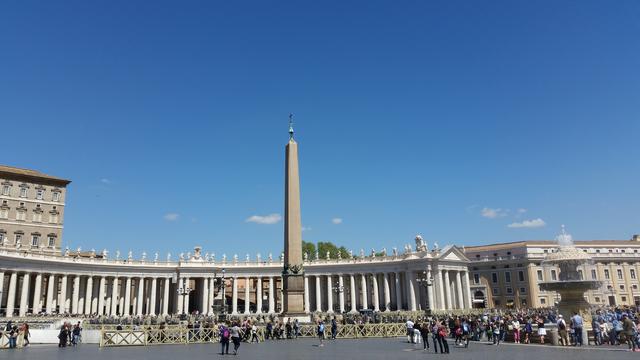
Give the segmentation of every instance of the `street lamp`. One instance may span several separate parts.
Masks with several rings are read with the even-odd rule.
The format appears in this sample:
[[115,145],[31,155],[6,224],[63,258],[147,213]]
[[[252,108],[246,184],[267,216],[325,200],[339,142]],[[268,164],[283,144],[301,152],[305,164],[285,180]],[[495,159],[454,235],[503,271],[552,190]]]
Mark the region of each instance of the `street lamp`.
[[[332,289],[335,294],[336,292],[336,297],[339,297],[340,294],[344,292],[344,286],[343,286],[338,283],[334,285],[333,285]],[[334,309],[336,305],[337,304],[334,304]]]
[[226,298],[225,293],[226,287],[225,272],[225,268],[222,268],[221,273],[222,271],[222,275],[218,283],[218,291],[222,291],[222,314],[226,319]]
[[[419,285],[423,286],[427,291],[429,287],[433,286],[434,280],[432,277],[428,277],[426,271],[423,271],[420,277],[416,279]],[[425,312],[431,311],[430,310],[430,300],[428,296],[427,297],[427,308],[426,306]]]
[[[180,295],[182,304],[183,312],[182,314],[185,314],[185,302],[186,298],[194,289],[191,289],[188,284],[185,284],[185,288],[179,287],[181,288],[176,289],[178,295],[179,297]],[[189,309],[186,309],[187,313]]]

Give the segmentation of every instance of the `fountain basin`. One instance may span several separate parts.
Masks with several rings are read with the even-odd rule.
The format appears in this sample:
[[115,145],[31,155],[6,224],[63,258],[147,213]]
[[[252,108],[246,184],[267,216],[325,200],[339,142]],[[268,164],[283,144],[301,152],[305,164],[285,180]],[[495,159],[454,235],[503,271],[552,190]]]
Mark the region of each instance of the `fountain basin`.
[[595,290],[600,288],[603,282],[592,280],[565,280],[567,281],[549,282],[543,282],[539,284],[541,289],[547,291],[555,291],[563,293],[565,291],[580,291],[583,293],[589,290]]

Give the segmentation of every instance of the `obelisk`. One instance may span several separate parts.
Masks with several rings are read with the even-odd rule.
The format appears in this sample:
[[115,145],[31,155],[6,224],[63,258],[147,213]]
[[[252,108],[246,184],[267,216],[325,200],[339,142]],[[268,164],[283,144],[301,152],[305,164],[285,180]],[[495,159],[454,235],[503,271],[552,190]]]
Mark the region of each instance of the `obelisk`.
[[302,245],[300,201],[300,192],[298,162],[298,146],[294,138],[293,123],[292,121],[293,115],[289,114],[289,141],[286,146],[285,181],[285,212],[284,235],[284,258],[283,281],[283,316],[294,317],[304,316],[304,273],[302,257]]

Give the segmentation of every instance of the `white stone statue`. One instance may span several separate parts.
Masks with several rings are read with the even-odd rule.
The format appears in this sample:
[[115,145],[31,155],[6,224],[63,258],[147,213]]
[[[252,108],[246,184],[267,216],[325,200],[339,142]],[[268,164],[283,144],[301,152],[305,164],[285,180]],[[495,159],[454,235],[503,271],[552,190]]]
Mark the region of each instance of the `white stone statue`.
[[142,253],[142,255],[141,260],[144,261],[146,260],[147,254],[144,250]]
[[362,260],[365,256],[364,249],[361,248],[360,251],[360,258],[362,258]]
[[179,261],[184,261],[184,254],[182,251],[179,255]]
[[215,263],[215,257],[216,257],[215,253],[212,253],[210,259],[212,263]]
[[371,251],[371,257],[376,257],[376,253],[374,248],[372,248]]
[[[116,260],[119,260],[120,258],[121,253],[120,252],[119,250],[116,250]],[[67,249],[67,254],[68,252],[68,247]]]
[[222,258],[222,262],[225,263],[226,263],[226,254],[223,254]]
[[393,247],[392,250],[392,255],[395,257],[399,256],[398,255],[398,249],[395,247]]
[[261,261],[261,255],[262,254],[258,253],[256,255],[257,262],[260,263]]
[[280,261],[283,262],[284,260],[284,252],[282,252],[280,256]]
[[415,238],[416,250],[418,252],[427,251],[427,247],[421,235],[417,234]]
[[210,256],[208,252],[206,253],[205,254],[204,260],[207,262],[209,261]]
[[77,251],[78,256],[81,252],[81,247],[78,247],[77,250]]
[[95,249],[92,248],[90,253],[90,257],[93,258],[97,257],[96,256],[96,252]]
[[[16,242],[16,248],[19,249],[20,249],[22,245],[21,243],[21,239],[18,239]],[[67,246],[66,251],[67,249],[67,255],[68,253],[69,248]]]
[[337,259],[339,260],[343,259],[341,257],[341,251],[338,251],[337,254]]
[[187,252],[186,257],[186,261],[190,261],[192,258],[191,252],[189,252],[191,251]]
[[154,257],[154,262],[158,262],[159,257],[159,253],[157,252],[155,252]]
[[133,254],[131,250],[128,252],[128,259],[130,262],[133,258]]
[[273,260],[273,258],[272,253],[269,253],[268,256],[268,261],[270,264]]
[[233,258],[233,262],[235,265],[238,261],[238,255],[236,254],[234,254]]
[[434,242],[434,246],[433,251],[437,251],[439,250],[439,246],[437,242]]
[[387,252],[386,248],[383,248],[381,252],[381,254],[384,258],[385,257],[387,256]]
[[171,261],[171,254],[169,251],[167,254],[166,261],[169,262]]
[[315,260],[319,260],[319,252],[317,249],[315,255]]
[[328,250],[326,253],[326,260],[330,260],[330,253]]
[[353,250],[349,250],[349,258],[352,259],[353,259]]
[[[69,256],[70,255],[70,251],[68,246],[67,248],[66,246],[64,254],[65,256]],[[17,246],[19,246],[19,242],[18,241]]]
[[250,262],[250,255],[248,254],[246,254],[246,258],[245,259],[246,263]]
[[309,259],[308,252],[305,252],[304,255],[304,260],[306,263]]

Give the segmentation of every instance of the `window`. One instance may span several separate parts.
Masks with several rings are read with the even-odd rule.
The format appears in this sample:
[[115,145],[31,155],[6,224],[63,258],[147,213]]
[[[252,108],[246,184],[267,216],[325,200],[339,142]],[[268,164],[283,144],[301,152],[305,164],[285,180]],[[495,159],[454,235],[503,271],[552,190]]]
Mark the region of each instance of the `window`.
[[511,287],[507,287],[506,289],[506,293],[509,294],[513,294],[513,289]]
[[23,198],[27,197],[27,188],[25,187],[21,187],[20,192],[20,197],[24,197]]
[[627,300],[626,296],[621,296],[621,300],[622,302],[626,302]]
[[623,278],[623,274],[621,269],[617,269],[617,276],[619,280],[622,280]]
[[578,270],[579,278],[581,280],[583,280],[584,279],[583,272],[582,270]]
[[596,303],[600,302],[600,297],[595,297],[594,299]]
[[40,239],[39,235],[33,235],[32,238],[32,247],[38,247],[39,245]]
[[41,222],[42,220],[42,213],[40,212],[34,212],[32,215],[32,221],[35,222]]
[[498,284],[498,277],[497,273],[493,272],[495,273],[492,273],[492,283],[496,284],[497,282]]
[[524,272],[525,271],[518,271],[518,280],[519,282],[523,282],[525,281]]
[[507,283],[511,283],[511,272],[505,272],[505,282]]
[[524,287],[520,287],[520,293],[522,294],[526,294],[526,288]]
[[55,240],[56,240],[55,236],[49,236],[48,239],[48,246],[51,247],[55,247]]
[[556,270],[551,270],[551,277],[552,281],[556,281],[557,279],[557,277]]
[[22,210],[18,210],[16,213],[16,220],[21,221],[25,221],[26,219],[26,211]]
[[537,277],[538,281],[543,281],[543,274],[542,270],[537,270]]
[[8,209],[0,209],[0,218],[4,219],[8,219],[8,215],[9,211]]
[[36,192],[36,199],[38,200],[42,200],[44,196],[44,190],[40,189],[39,188]]
[[625,290],[625,286],[623,285],[618,286],[620,287],[620,290]]
[[496,296],[500,294],[499,288],[492,288],[492,293],[495,297]]
[[597,273],[595,269],[592,269],[591,272],[591,276],[592,280],[597,280]]
[[57,224],[58,222],[58,214],[56,213],[52,214],[50,214],[49,221],[49,223]]
[[632,287],[633,290],[637,290],[638,289],[638,285],[637,284],[633,284]]
[[56,191],[52,193],[52,201],[56,202],[60,201],[60,192]]
[[5,235],[4,233],[0,233],[0,245],[4,245]]
[[475,274],[473,275],[474,277],[474,284],[478,284],[480,283],[479,274]]
[[15,243],[16,245],[21,244],[22,240],[22,234],[16,234],[15,237]]
[[3,185],[2,190],[2,195],[7,196],[11,195],[10,194],[10,186],[8,185]]
[[604,269],[604,275],[605,279],[609,280],[610,278],[610,274],[608,269]]
[[546,300],[547,299],[543,298],[538,299],[540,300],[540,304],[542,305],[546,305]]
[[634,269],[630,269],[630,278],[632,279],[636,279],[636,274]]

